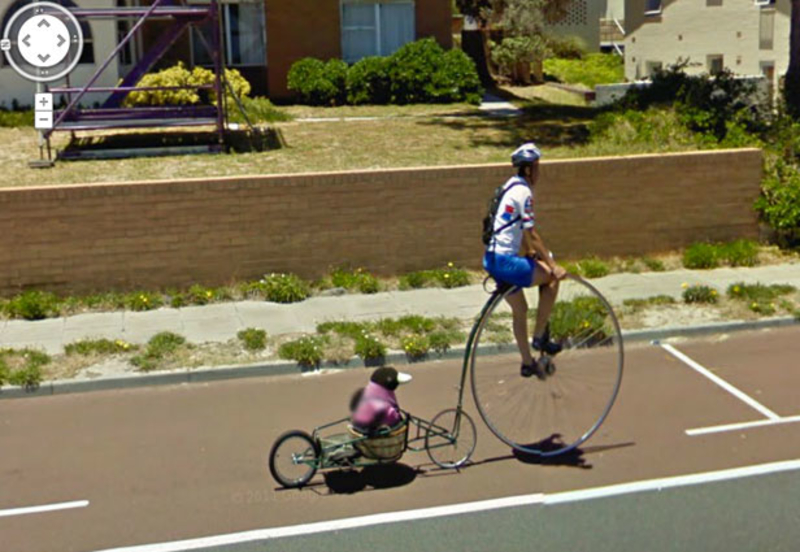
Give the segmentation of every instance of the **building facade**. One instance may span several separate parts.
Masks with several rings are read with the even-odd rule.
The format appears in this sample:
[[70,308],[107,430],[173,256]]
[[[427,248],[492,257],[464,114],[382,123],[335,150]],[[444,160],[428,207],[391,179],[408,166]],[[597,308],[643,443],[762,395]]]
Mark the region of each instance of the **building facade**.
[[[339,58],[351,63],[372,55],[389,55],[406,43],[425,37],[433,37],[445,48],[452,47],[451,0],[221,0],[221,26],[226,66],[239,70],[250,82],[256,94],[282,100],[290,96],[286,84],[288,71],[294,62],[308,56],[323,59]],[[135,19],[106,19],[81,20],[86,40],[84,58],[70,76],[71,85],[78,86],[85,84],[135,23]],[[171,23],[167,21],[152,20],[146,23],[133,42],[125,46],[94,86],[113,86],[146,55],[148,47],[156,43]],[[188,66],[212,66],[211,56],[204,44],[212,31],[209,25],[199,25],[184,33],[152,69],[156,70],[181,61]],[[36,85],[21,78],[4,61],[0,61],[0,105],[31,105]],[[151,4],[151,0],[55,0],[66,7],[97,8],[131,7]],[[34,0],[0,0],[0,16],[4,24],[18,8]],[[104,97],[92,97],[83,103],[103,102]],[[209,0],[190,0],[188,4],[200,4]]]
[[656,68],[668,66],[682,60],[688,60],[687,72],[695,74],[716,72],[725,68],[739,75],[764,76],[773,91],[788,68],[791,2],[787,0],[626,0],[625,75],[631,81],[647,78]]

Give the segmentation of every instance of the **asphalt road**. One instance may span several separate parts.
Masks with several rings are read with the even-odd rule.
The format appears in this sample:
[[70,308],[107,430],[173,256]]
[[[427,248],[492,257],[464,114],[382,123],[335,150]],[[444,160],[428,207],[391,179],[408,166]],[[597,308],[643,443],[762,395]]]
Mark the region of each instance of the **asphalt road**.
[[[344,415],[349,394],[368,379],[366,370],[60,396],[0,402],[0,539],[2,552],[92,551],[196,538],[543,493],[548,498],[570,491],[800,459],[800,424],[782,419],[800,414],[800,331],[790,328],[672,345],[777,416],[773,421],[663,348],[651,345],[627,350],[625,379],[617,405],[598,433],[577,453],[544,462],[516,456],[486,430],[469,402],[478,427],[478,445],[473,464],[457,473],[435,470],[424,454],[408,453],[397,467],[358,473],[335,472],[318,476],[304,491],[279,490],[269,475],[265,461],[273,440],[287,428],[307,429]],[[206,550],[364,550],[519,550],[558,545],[568,550],[788,550],[799,540],[797,508],[800,471],[788,472],[555,505],[536,504],[304,536]],[[409,367],[416,380],[398,394],[404,408],[427,419],[454,402],[460,367],[457,362],[436,362]],[[86,500],[86,507],[5,516],[11,509]],[[690,437],[685,430],[759,420],[770,424]]]

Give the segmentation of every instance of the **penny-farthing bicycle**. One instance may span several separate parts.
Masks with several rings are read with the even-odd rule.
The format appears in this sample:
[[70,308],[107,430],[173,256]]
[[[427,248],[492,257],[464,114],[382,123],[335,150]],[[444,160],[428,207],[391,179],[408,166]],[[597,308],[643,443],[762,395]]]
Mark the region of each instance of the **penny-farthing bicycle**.
[[461,408],[466,376],[469,370],[474,399],[480,415],[493,433],[506,444],[521,452],[551,457],[567,452],[579,446],[595,433],[607,417],[618,394],[622,378],[624,359],[623,341],[618,321],[610,304],[594,286],[577,276],[569,275],[561,282],[558,298],[551,316],[548,330],[552,339],[563,344],[563,350],[553,357],[542,354],[537,360],[541,372],[540,377],[523,378],[520,374],[521,357],[514,336],[511,309],[505,298],[514,293],[524,293],[528,304],[529,335],[533,332],[539,301],[539,288],[519,288],[502,284],[493,289],[470,334],[465,353],[459,402]]

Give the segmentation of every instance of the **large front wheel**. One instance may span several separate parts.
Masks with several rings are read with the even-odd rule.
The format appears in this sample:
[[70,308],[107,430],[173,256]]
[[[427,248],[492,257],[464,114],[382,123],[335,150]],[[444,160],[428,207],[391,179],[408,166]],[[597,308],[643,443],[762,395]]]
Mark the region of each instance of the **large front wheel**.
[[528,306],[526,339],[524,346],[529,347],[540,303],[539,288],[501,288],[492,295],[474,328],[466,360],[470,366],[473,393],[479,413],[494,434],[510,446],[522,452],[546,456],[561,454],[577,447],[595,433],[608,415],[619,391],[622,377],[624,352],[621,331],[611,305],[592,285],[580,278],[570,275],[560,285],[558,299],[549,318],[550,337],[563,345],[563,351],[553,357],[539,356],[539,374],[532,377],[523,377],[520,371],[522,360],[514,331],[512,312],[508,300],[512,294],[523,293]]

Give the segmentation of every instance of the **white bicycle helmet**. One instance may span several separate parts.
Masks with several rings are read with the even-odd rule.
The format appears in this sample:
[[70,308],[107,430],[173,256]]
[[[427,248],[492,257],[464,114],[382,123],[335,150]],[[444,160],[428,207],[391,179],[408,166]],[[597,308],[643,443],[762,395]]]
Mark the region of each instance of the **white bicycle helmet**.
[[512,153],[512,162],[513,166],[518,167],[534,163],[542,157],[542,153],[532,141],[524,144]]

